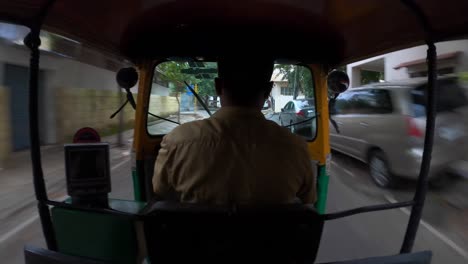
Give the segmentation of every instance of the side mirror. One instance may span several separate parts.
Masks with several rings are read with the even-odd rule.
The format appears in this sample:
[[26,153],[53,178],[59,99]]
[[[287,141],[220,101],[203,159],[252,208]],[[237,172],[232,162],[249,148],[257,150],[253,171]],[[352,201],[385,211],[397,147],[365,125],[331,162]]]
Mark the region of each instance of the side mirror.
[[284,108],[281,108],[281,112],[284,112]]
[[138,74],[135,68],[131,67],[127,67],[129,68],[123,68],[118,71],[116,78],[117,82],[119,86],[125,89],[129,89],[136,85],[138,81]]
[[348,89],[350,81],[348,76],[347,73],[346,73],[342,71],[334,70],[328,74],[327,80],[328,88],[329,92],[336,95],[342,93]]

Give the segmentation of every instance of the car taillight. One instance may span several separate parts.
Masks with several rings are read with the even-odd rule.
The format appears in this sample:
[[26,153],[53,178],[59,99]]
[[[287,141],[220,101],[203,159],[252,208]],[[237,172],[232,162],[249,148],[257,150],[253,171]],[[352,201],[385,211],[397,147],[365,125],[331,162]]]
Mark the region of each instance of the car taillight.
[[414,118],[408,116],[407,118],[406,116],[407,130],[407,134],[410,136],[421,138],[425,135],[424,134],[417,126],[415,122]]
[[305,114],[304,110],[301,110],[295,114],[298,116],[306,117],[306,112]]

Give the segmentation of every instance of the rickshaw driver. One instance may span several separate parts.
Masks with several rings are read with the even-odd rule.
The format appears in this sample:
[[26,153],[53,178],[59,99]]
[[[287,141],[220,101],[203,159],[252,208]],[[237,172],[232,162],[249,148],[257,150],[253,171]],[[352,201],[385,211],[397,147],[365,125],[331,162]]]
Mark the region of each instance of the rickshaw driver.
[[215,80],[216,90],[221,99],[221,108],[214,115],[207,119],[186,123],[177,127],[163,138],[160,151],[155,164],[155,172],[153,178],[153,187],[156,196],[165,200],[176,200],[182,202],[193,202],[209,204],[280,204],[296,202],[298,198],[304,203],[312,203],[316,201],[316,170],[312,165],[305,140],[272,121],[266,119],[261,112],[262,106],[270,94],[273,85],[271,81],[274,64],[273,60],[256,58],[248,62],[234,58],[221,58],[218,62],[218,76]]

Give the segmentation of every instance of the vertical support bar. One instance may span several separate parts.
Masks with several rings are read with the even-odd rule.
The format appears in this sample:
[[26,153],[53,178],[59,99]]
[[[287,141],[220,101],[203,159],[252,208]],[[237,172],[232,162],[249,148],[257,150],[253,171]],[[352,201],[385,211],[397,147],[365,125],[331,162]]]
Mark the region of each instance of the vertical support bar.
[[401,250],[400,253],[408,253],[412,251],[423,209],[428,186],[428,176],[430,168],[434,134],[436,114],[436,99],[437,63],[437,56],[436,47],[432,35],[432,29],[426,16],[421,8],[412,0],[402,0],[402,3],[408,7],[414,14],[420,23],[426,36],[426,43],[428,47],[427,54],[428,76],[426,114],[426,129],[424,143],[424,149],[417,187],[415,194],[413,199],[414,203],[409,220]]
[[39,47],[41,43],[39,36],[40,30],[38,29],[31,29],[31,31],[25,38],[24,42],[31,51],[29,74],[29,106],[30,148],[33,171],[33,180],[35,193],[38,204],[38,211],[41,221],[43,231],[48,248],[55,251],[57,248],[56,241],[49,208],[44,202],[48,200],[41,161],[40,145],[38,116],[38,83],[39,61],[40,54],[39,51]]
[[329,176],[327,170],[330,155],[329,136],[329,130],[328,97],[326,80],[327,75],[323,68],[318,65],[309,65],[313,75],[315,96],[317,119],[316,118],[317,130],[317,135],[314,141],[308,143],[310,155],[311,159],[318,162],[317,189],[317,197],[316,208],[320,214],[324,214],[326,210],[326,206],[328,191],[328,186]]
[[325,214],[326,210],[327,197],[328,193],[329,176],[327,173],[326,166],[319,166],[318,170],[317,189],[317,199],[316,208],[319,214]]
[[141,201],[149,201],[152,195],[152,175],[145,175],[145,155],[147,131],[147,123],[149,102],[153,72],[153,62],[145,62],[138,65],[139,67],[139,75],[138,92],[135,115],[135,126],[134,133],[133,150],[135,154],[135,163],[131,166],[135,166],[134,179],[138,181],[134,183],[134,187],[135,195],[139,194],[136,200]]
[[415,203],[412,209],[401,251],[401,253],[408,253],[412,250],[417,232],[423,209],[428,186],[428,176],[430,168],[430,164],[432,155],[432,149],[434,134],[436,110],[436,100],[435,93],[437,77],[436,56],[436,48],[434,43],[428,43],[427,60],[428,58],[428,74],[427,97],[427,104],[426,109],[427,117],[426,130],[424,144],[424,150],[422,160],[421,168],[418,180],[417,189],[413,199]]
[[135,167],[132,167],[132,177],[134,193],[134,199],[135,201],[144,202],[145,200],[140,190],[141,188],[136,167],[136,164]]

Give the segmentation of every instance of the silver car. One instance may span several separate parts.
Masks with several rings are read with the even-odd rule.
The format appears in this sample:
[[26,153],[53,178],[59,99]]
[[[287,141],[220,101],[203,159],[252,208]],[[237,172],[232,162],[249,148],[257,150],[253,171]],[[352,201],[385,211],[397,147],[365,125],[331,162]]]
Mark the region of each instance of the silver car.
[[281,110],[279,117],[280,124],[283,126],[288,126],[292,133],[298,134],[308,138],[315,138],[315,125],[316,121],[314,117],[316,116],[315,110],[315,106],[314,99],[296,99],[288,102]]
[[[375,183],[382,187],[391,187],[396,184],[398,176],[414,179],[418,177],[422,156],[426,122],[425,111],[426,98],[425,93],[427,83],[423,80],[412,80],[411,82],[391,83],[379,83],[359,88],[349,90],[338,97],[331,111],[340,133],[330,125],[330,144],[333,149],[363,161],[369,164],[370,174]],[[467,162],[463,159],[467,158],[468,118],[468,102],[466,89],[461,87],[455,78],[443,78],[438,81],[438,104],[434,142],[430,174],[430,180],[437,181],[444,178],[448,171],[458,174],[466,173]]]

